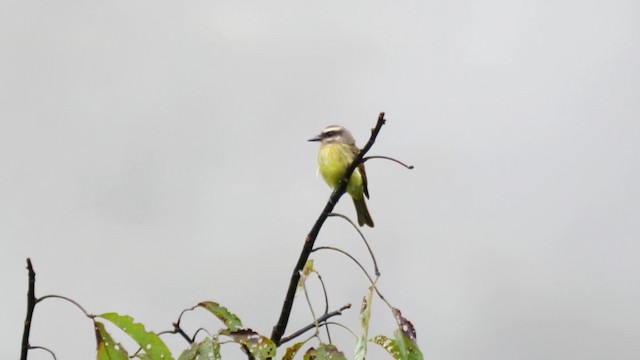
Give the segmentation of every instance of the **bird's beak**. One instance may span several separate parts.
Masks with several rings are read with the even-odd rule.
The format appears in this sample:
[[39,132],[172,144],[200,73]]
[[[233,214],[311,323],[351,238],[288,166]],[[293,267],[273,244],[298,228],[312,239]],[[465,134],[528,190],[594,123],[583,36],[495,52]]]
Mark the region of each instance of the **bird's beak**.
[[308,140],[309,141],[311,142],[316,141],[321,141],[321,135],[318,135]]

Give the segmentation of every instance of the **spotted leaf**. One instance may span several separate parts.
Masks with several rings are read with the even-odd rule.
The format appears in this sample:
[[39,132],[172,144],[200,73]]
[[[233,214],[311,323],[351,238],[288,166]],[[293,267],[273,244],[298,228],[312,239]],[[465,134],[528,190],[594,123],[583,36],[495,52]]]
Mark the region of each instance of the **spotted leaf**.
[[253,356],[259,359],[270,359],[274,357],[276,353],[276,346],[270,339],[257,333],[250,329],[239,329],[241,330],[232,331],[224,330],[220,332],[220,334],[229,336],[236,342],[246,347]]
[[121,344],[115,342],[111,336],[106,330],[103,323],[95,321],[95,329],[97,344],[97,360],[128,360],[128,355],[124,348],[123,348]]
[[206,301],[198,304],[198,306],[206,309],[223,322],[228,329],[233,332],[242,328],[242,322],[235,314],[231,312],[226,308],[213,301]]
[[155,333],[145,330],[144,325],[135,322],[132,317],[115,313],[106,313],[97,316],[112,322],[114,324],[130,336],[152,360],[174,360],[169,350],[163,341]]

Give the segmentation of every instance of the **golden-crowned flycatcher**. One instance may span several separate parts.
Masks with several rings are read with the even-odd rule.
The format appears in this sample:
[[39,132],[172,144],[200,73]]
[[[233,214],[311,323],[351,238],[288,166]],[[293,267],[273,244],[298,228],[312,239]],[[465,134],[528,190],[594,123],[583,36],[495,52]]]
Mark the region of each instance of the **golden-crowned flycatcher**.
[[[346,170],[360,151],[355,144],[355,140],[351,134],[346,128],[336,125],[331,125],[326,128],[317,136],[308,141],[321,141],[318,157],[319,169],[320,173],[328,185],[333,188],[337,187]],[[373,221],[368,211],[364,196],[369,198],[366,175],[364,166],[361,162],[352,174],[347,186],[347,192],[352,198],[357,212],[358,222],[360,226],[367,225],[374,228]]]

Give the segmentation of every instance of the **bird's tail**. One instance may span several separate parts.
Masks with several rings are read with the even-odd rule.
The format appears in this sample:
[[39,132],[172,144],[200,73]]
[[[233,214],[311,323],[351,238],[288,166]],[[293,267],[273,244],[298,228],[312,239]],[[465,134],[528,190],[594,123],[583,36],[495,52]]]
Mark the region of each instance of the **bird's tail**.
[[359,225],[362,226],[366,224],[370,227],[374,228],[374,223],[368,210],[364,197],[358,199],[352,198],[356,209],[358,220]]

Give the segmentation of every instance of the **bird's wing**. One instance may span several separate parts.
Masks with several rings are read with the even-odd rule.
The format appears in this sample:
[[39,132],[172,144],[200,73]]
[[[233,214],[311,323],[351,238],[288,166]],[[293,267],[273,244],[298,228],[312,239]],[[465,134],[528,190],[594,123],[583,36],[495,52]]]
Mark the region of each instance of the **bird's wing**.
[[[363,181],[364,195],[365,195],[367,199],[369,199],[368,184],[365,169],[364,163],[360,162],[362,163],[358,164],[358,168],[361,174]],[[352,147],[355,156],[359,155],[360,150],[356,146]]]

